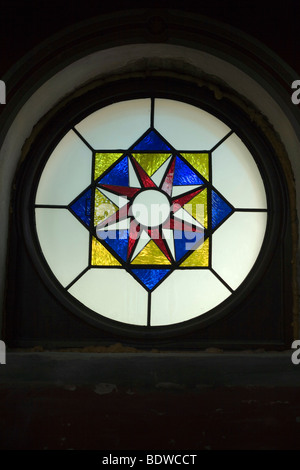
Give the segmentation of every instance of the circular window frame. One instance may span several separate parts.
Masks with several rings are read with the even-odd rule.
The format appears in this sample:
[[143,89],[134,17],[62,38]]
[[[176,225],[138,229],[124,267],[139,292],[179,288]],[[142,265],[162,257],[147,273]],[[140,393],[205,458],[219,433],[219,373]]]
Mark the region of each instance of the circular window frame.
[[[242,107],[236,104],[236,97],[229,99],[228,94],[218,100],[209,86],[199,86],[187,80],[167,76],[163,77],[134,78],[113,80],[103,85],[96,82],[69,97],[67,103],[62,103],[53,110],[46,123],[42,123],[38,133],[34,138],[24,159],[18,202],[18,211],[22,220],[21,228],[30,256],[43,282],[48,288],[51,294],[68,310],[94,326],[130,338],[165,338],[177,336],[205,327],[228,315],[232,314],[250,294],[262,277],[271,259],[281,234],[281,225],[285,219],[288,205],[287,195],[278,160],[274,155],[274,150],[263,131],[254,124]],[[45,164],[57,144],[70,128],[75,125],[92,112],[115,102],[130,99],[155,97],[181,101],[197,106],[212,114],[229,126],[242,140],[252,155],[259,169],[265,187],[268,211],[267,225],[264,240],[259,254],[250,272],[232,295],[211,310],[190,320],[165,326],[137,326],[112,320],[92,311],[77,300],[63,288],[51,271],[41,251],[35,228],[34,211],[34,203],[37,186]]]

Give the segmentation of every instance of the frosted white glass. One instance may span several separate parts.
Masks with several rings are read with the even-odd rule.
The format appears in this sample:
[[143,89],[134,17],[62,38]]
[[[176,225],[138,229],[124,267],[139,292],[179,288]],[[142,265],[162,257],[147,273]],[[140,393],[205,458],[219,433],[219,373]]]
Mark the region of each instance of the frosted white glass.
[[175,271],[156,289],[152,292],[151,311],[151,326],[159,326],[178,323],[189,320],[202,314],[218,305],[228,297],[231,293],[216,277],[210,270],[181,270]]
[[118,269],[104,269],[94,268],[86,272],[69,290],[72,295],[82,303],[92,310],[111,319],[129,324],[145,326],[147,323],[147,292],[131,275],[124,270]]
[[142,249],[146,246],[150,239],[150,237],[146,231],[142,229],[141,234],[138,239],[136,247],[132,256],[132,260],[140,253]]
[[36,218],[36,228],[41,248],[45,258],[51,269],[56,277],[63,286],[67,286],[70,282],[86,268],[88,264],[89,242],[89,233],[75,217],[66,209],[59,209],[37,208],[35,212]]
[[111,201],[119,208],[121,208],[127,204],[128,202],[128,200],[125,195],[124,197],[113,193],[109,191],[102,188],[100,188],[101,193],[104,195]]
[[220,145],[216,150],[212,152],[212,183],[228,200],[233,206],[241,208],[267,208],[265,189],[258,168],[252,156],[247,148],[236,134],[233,134]]
[[218,119],[205,111],[186,103],[165,99],[156,99],[155,103],[154,126],[169,142],[176,150],[209,150],[219,142],[230,130],[228,126]]
[[140,188],[141,186],[136,174],[135,170],[134,170],[131,162],[129,158],[128,160],[128,164],[129,180],[129,186],[132,187]]
[[174,234],[173,230],[166,229],[162,229],[164,239],[165,239],[167,243],[172,255],[175,260],[175,254],[174,238]]
[[91,176],[92,152],[72,130],[66,134],[53,151],[44,168],[39,184],[36,196],[36,204],[68,205],[72,200],[90,184]]
[[152,181],[158,186],[161,184],[162,180],[165,175],[166,171],[172,157],[169,157],[156,171],[151,177]]
[[197,189],[201,187],[201,185],[189,185],[185,186],[173,186],[172,191],[172,197],[175,197],[185,193],[189,191]]
[[236,289],[248,274],[256,260],[262,245],[265,233],[267,218],[266,212],[235,212],[213,235],[212,267],[228,284],[232,289]]
[[139,99],[115,103],[96,111],[77,124],[76,128],[92,147],[96,150],[122,149],[125,150],[133,144],[150,126],[150,121],[151,103],[150,99]]
[[175,218],[183,221],[194,225],[200,228],[203,228],[203,226],[184,209],[182,208],[180,209],[174,213],[174,216]]

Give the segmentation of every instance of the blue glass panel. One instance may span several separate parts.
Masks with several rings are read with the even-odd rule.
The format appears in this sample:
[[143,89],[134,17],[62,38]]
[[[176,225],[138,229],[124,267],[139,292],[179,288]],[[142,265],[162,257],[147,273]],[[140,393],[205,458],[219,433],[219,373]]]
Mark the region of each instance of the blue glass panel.
[[85,225],[89,227],[90,226],[91,218],[91,189],[89,189],[75,202],[70,206],[73,211],[81,220]]
[[174,173],[173,185],[191,185],[204,184],[204,183],[196,173],[188,166],[177,156],[176,159]]
[[216,193],[212,190],[212,229],[216,228],[232,211],[231,207]]
[[158,282],[166,276],[170,271],[170,269],[133,269],[132,271],[142,282],[149,290],[151,290],[156,286]]
[[204,241],[204,232],[194,232],[186,231],[174,230],[174,241],[175,249],[176,261],[180,260],[188,251],[195,249]]
[[150,131],[134,148],[133,150],[138,151],[136,150],[143,151],[151,150],[164,151],[169,151],[170,147],[157,135],[155,131]]
[[117,254],[125,261],[127,260],[128,242],[129,234],[127,229],[125,230],[116,230],[98,231],[97,234],[98,237],[105,241],[114,251]]
[[111,171],[106,174],[100,181],[101,184],[107,184],[119,186],[127,186],[129,185],[129,181],[128,162],[127,157],[124,157],[117,165],[113,167]]

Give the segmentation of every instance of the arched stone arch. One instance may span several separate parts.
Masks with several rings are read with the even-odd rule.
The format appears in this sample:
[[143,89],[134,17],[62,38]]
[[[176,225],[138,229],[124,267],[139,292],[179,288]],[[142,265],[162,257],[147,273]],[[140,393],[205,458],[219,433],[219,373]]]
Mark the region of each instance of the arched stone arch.
[[267,48],[239,31],[206,18],[185,13],[185,22],[182,28],[182,12],[169,9],[166,16],[155,15],[149,20],[144,17],[140,10],[94,19],[81,23],[48,40],[17,64],[4,79],[9,91],[6,107],[1,117],[0,136],[0,168],[2,177],[1,192],[2,230],[1,234],[0,283],[3,305],[5,284],[7,247],[7,240],[9,236],[9,211],[12,185],[17,169],[41,126],[50,119],[54,108],[68,102],[69,95],[84,87],[93,87],[95,83],[106,83],[113,78],[167,74],[187,77],[199,86],[209,85],[214,91],[216,97],[220,99],[227,94],[238,103],[257,125],[262,127],[282,166],[289,191],[291,216],[293,227],[293,266],[294,297],[293,301],[294,327],[298,319],[296,296],[296,261],[298,224],[297,219],[300,203],[300,172],[299,111],[292,103],[290,86],[295,77],[294,72]]

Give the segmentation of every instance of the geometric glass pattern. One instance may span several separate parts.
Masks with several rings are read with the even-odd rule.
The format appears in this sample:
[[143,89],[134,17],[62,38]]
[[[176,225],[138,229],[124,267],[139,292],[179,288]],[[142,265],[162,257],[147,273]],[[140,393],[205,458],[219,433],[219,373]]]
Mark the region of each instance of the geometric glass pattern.
[[[158,304],[156,293],[163,285],[172,286],[171,291],[164,290],[164,304],[167,295],[174,295],[172,276],[177,279],[189,272],[187,284],[182,284],[182,292],[197,294],[190,276],[195,272],[195,278],[203,279],[204,295],[223,300],[235,291],[226,277],[231,268],[221,267],[225,275],[220,275],[215,269],[219,260],[213,256],[214,248],[221,253],[220,246],[223,231],[229,240],[227,232],[221,228],[238,213],[267,213],[267,208],[263,206],[258,208],[234,206],[214,184],[214,170],[225,165],[218,149],[235,133],[230,130],[209,149],[175,148],[155,126],[155,100],[151,100],[150,126],[125,149],[115,148],[112,138],[111,148],[93,148],[75,127],[76,136],[91,149],[91,179],[67,205],[36,202],[36,209],[67,209],[80,223],[88,235],[89,245],[85,269],[73,276],[73,280],[65,288],[71,292],[91,270],[123,270],[133,283],[138,283],[146,294],[147,321],[132,320],[132,323],[151,326],[152,309]],[[233,183],[226,173],[227,182],[217,177],[224,188],[231,187]],[[96,300],[98,313],[106,315],[101,309],[101,300]],[[205,286],[209,279],[213,280],[211,293]],[[168,324],[174,322],[161,318],[157,324]],[[172,297],[170,303],[168,318],[172,316]],[[98,274],[101,281],[100,290],[106,288],[102,284],[103,275]],[[83,299],[87,296],[86,284],[82,281],[85,288]],[[215,244],[213,236],[220,233]],[[110,318],[118,318],[114,311]],[[110,284],[108,292],[114,292]],[[218,158],[213,160],[214,151]],[[204,277],[204,270],[210,275]],[[253,233],[258,232],[253,225]],[[209,301],[206,305],[215,305]]]
[[[70,210],[90,232],[92,242],[90,256],[90,264],[101,267],[120,265],[140,283],[150,293],[168,278],[176,269],[203,268],[210,268],[209,240],[214,232],[233,213],[234,207],[211,185],[209,177],[210,156],[208,152],[179,152],[154,129],[150,129],[124,153],[109,151],[97,151],[94,157],[97,170],[92,184],[70,204]],[[101,248],[106,255],[99,256]],[[115,201],[119,198],[119,204]]]

